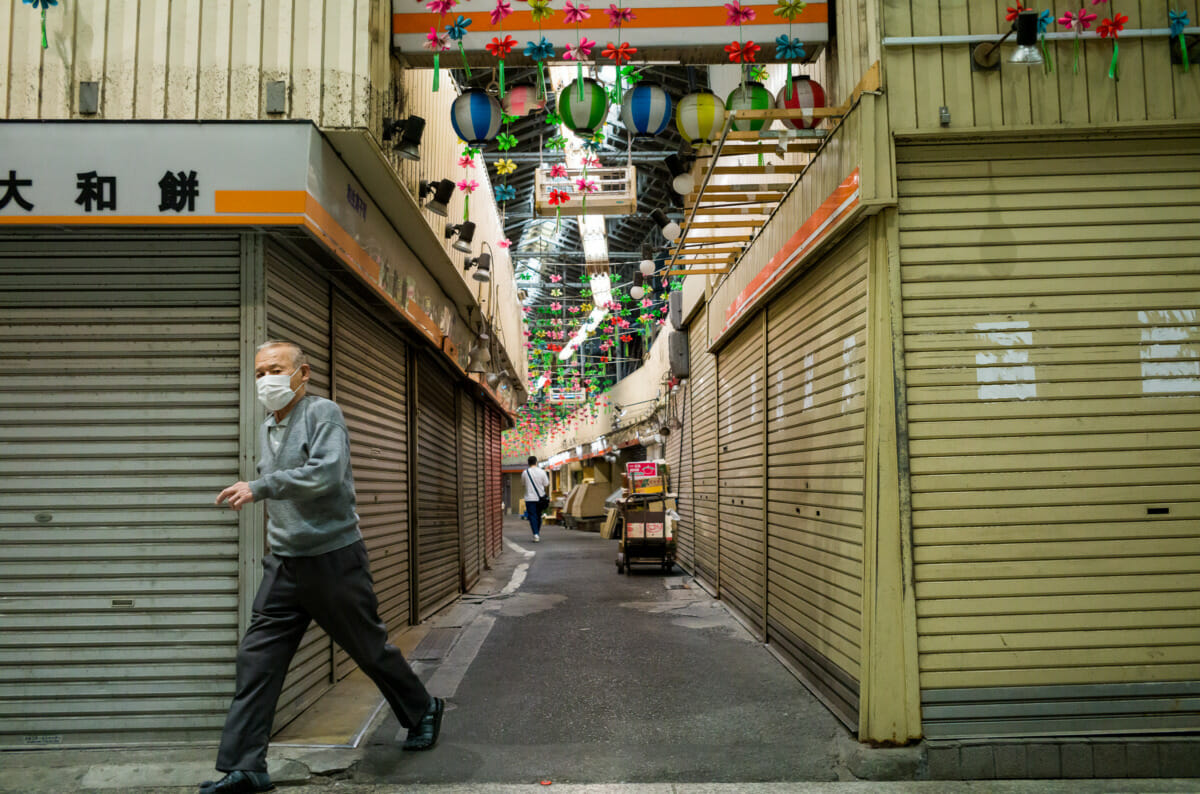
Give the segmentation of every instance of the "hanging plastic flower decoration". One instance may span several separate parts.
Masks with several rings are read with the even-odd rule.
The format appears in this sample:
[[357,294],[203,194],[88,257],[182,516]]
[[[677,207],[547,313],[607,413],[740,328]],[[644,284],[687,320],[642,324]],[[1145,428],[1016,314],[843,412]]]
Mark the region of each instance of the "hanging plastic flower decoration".
[[443,17],[453,9],[457,4],[457,0],[431,0],[425,4],[428,11]]
[[506,0],[497,0],[495,8],[490,13],[490,21],[493,26],[501,24],[505,18],[512,14],[511,4]]
[[505,183],[494,187],[494,195],[497,202],[505,202],[516,198],[516,188]]
[[566,23],[577,25],[590,18],[589,7],[580,2],[576,3],[571,0],[567,0],[564,13]]
[[789,38],[786,34],[782,34],[776,40],[776,57],[785,60],[803,59],[806,55],[804,47],[804,43],[798,38]]
[[426,40],[423,45],[424,48],[434,53],[434,64],[433,91],[437,92],[439,89],[440,75],[440,53],[450,49],[449,40],[448,36],[441,32],[435,27],[431,27],[429,32],[426,36]]
[[1038,16],[1037,25],[1038,34],[1042,53],[1045,73],[1050,74],[1053,70],[1053,61],[1046,45],[1046,39],[1045,37],[1050,25],[1054,22],[1053,14],[1048,10],[1042,10]]
[[496,139],[498,150],[502,152],[513,149],[518,143],[518,139],[509,133],[508,132],[498,134]]
[[724,5],[727,12],[727,19],[725,24],[728,26],[737,25],[752,21],[756,18],[756,11],[752,8],[746,8],[742,6],[740,0],[735,0]]
[[506,35],[502,41],[499,37],[494,37],[490,42],[485,45],[487,50],[494,56],[502,59],[507,56],[518,42],[510,35]]
[[503,249],[508,249],[512,246],[512,242],[509,238],[504,238],[497,242],[498,246]]
[[546,142],[545,147],[549,150],[565,150],[567,143],[567,139],[561,135],[553,136],[549,141]]
[[555,164],[551,169],[549,174],[551,178],[567,178],[568,174],[566,166],[563,164]]
[[58,0],[24,0],[25,3],[31,5],[34,10],[40,9],[40,15],[42,38],[42,49],[48,49],[48,43],[46,29],[46,12],[49,7],[58,5]]
[[601,167],[601,162],[594,154],[586,154],[582,160],[582,163],[585,168],[590,167]]
[[609,28],[620,28],[624,23],[632,21],[636,18],[633,9],[625,9],[616,4],[610,4],[609,8],[604,12],[609,16]]
[[472,78],[471,70],[467,58],[463,41],[468,27],[472,24],[472,20],[466,17],[459,15],[454,23],[446,27],[446,32],[450,39],[456,42],[462,56],[463,64],[468,80]]
[[532,22],[539,23],[551,16],[554,12],[549,8],[550,0],[527,0],[531,10]]
[[613,60],[617,66],[627,61],[631,60],[638,50],[627,43],[616,45],[610,42],[602,52],[603,57]]
[[513,173],[517,167],[516,163],[510,159],[502,158],[493,163],[498,175],[507,175]]
[[733,42],[725,46],[725,50],[728,54],[730,62],[735,63],[750,63],[755,62],[756,55],[762,48],[753,41],[749,41],[744,43]]
[[1189,63],[1188,50],[1184,34],[1184,29],[1188,27],[1190,23],[1188,11],[1170,10],[1168,16],[1170,37],[1178,40],[1181,53],[1181,64],[1185,73],[1189,70]]
[[575,184],[576,188],[581,194],[581,211],[586,214],[586,202],[587,194],[596,192],[597,186],[595,180],[587,179],[585,175],[584,177],[575,179]]
[[462,192],[464,196],[464,213],[463,218],[464,222],[469,221],[469,208],[470,196],[478,187],[478,182],[474,180],[469,180],[464,178],[457,183],[458,190]]
[[1118,64],[1119,50],[1118,38],[1129,18],[1125,15],[1117,13],[1113,18],[1104,18],[1096,30],[1101,38],[1111,38],[1113,42],[1113,54],[1108,73],[1109,79],[1119,80],[1119,68]]
[[459,167],[466,168],[474,168],[475,164],[474,157],[469,155],[460,156],[458,163]]
[[[596,44],[596,42],[584,36],[577,44],[573,45],[569,44],[564,47],[564,58],[568,60],[584,61],[590,59],[592,51]],[[577,76],[582,91],[582,73]],[[580,64],[579,69],[583,67]]]
[[1015,7],[1010,6],[1006,8],[1006,21],[1011,23],[1016,21],[1020,14],[1025,11],[1030,9],[1021,2],[1017,2]]
[[806,8],[807,3],[802,0],[777,0],[777,7],[774,11],[774,15],[787,19],[790,23],[794,21],[796,17],[803,13]]
[[1091,27],[1091,23],[1098,18],[1096,14],[1088,12],[1082,7],[1076,15],[1069,11],[1056,21],[1059,25],[1075,32],[1073,48],[1074,54],[1073,73],[1078,73],[1078,69],[1080,42],[1080,34]]
[[554,57],[554,45],[543,35],[539,42],[529,41],[524,49],[524,55],[538,64],[538,79],[539,95],[545,96],[544,62]]
[[555,189],[549,194],[548,203],[552,206],[556,207],[556,232],[561,222],[561,205],[569,202],[570,198],[569,194],[564,191]]

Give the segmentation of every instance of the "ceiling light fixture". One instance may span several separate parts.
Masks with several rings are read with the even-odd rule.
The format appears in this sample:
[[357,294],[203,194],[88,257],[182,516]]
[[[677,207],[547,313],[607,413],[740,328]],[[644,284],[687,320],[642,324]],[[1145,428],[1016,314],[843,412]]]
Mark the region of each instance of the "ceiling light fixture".
[[672,190],[677,194],[684,195],[691,193],[695,187],[695,181],[690,169],[691,163],[682,156],[677,154],[673,154],[667,157],[664,162],[670,174]]
[[387,141],[396,138],[393,149],[398,155],[404,159],[412,161],[420,161],[419,150],[426,121],[418,116],[411,116],[405,119],[390,121],[385,121],[383,129],[383,140]]
[[663,210],[656,209],[651,212],[651,217],[658,227],[660,231],[667,240],[672,241],[678,239],[681,234],[681,228],[678,223],[669,219]]
[[[475,231],[475,223],[470,221],[465,221],[460,224],[446,224],[445,229],[445,239],[451,239],[457,234],[458,238],[451,246],[456,250],[468,254],[472,253],[472,244]],[[490,256],[489,258],[489,268],[490,266]]]
[[424,201],[431,193],[434,197],[424,204],[424,209],[443,217],[448,217],[448,205],[456,186],[452,180],[443,179],[436,182],[421,180],[419,188],[419,200]]
[[640,271],[635,274],[633,285],[630,290],[630,296],[636,300],[641,300],[645,294],[645,290],[643,286],[644,280],[643,274]]

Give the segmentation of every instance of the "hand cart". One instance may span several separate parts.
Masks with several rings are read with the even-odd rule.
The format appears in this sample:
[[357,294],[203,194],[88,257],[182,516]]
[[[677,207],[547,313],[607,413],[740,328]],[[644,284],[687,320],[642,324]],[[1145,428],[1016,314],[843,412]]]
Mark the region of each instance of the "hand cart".
[[667,494],[655,494],[635,494],[624,497],[619,503],[622,528],[616,564],[618,573],[627,573],[634,563],[660,565],[665,573],[674,567],[676,545],[666,512]]

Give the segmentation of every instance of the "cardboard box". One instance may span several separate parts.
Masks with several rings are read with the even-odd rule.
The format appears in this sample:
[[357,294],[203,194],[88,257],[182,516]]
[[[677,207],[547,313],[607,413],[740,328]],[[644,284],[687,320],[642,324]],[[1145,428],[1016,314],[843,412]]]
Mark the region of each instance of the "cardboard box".
[[600,530],[601,537],[605,539],[614,539],[617,535],[617,528],[619,521],[620,511],[616,508],[610,508],[607,512],[606,519]]
[[598,484],[586,481],[575,488],[572,493],[573,497],[567,511],[571,515],[577,518],[584,518],[604,516],[606,512],[605,501],[608,495],[609,485],[605,483]]

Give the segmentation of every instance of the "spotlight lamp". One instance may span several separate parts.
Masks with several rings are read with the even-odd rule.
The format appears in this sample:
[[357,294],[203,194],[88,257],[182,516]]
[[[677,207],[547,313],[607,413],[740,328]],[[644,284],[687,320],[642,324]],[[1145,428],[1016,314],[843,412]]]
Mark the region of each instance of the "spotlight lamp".
[[1037,47],[1037,24],[1038,12],[1031,10],[1025,10],[1020,13],[1010,29],[995,43],[982,43],[971,49],[971,62],[973,71],[988,71],[1000,69],[1000,57],[999,48],[1013,33],[1017,33],[1017,48],[1008,60],[1010,64],[1026,66],[1040,65],[1044,61]]
[[419,189],[419,200],[424,201],[431,193],[433,198],[423,205],[425,209],[437,215],[444,217],[448,216],[448,205],[456,186],[452,180],[443,179],[436,182],[422,180]]
[[480,282],[486,282],[490,281],[491,255],[485,252],[465,261],[466,269],[475,268],[475,272],[471,275],[473,279]]
[[384,122],[383,139],[387,141],[396,138],[392,148],[398,155],[404,159],[412,161],[419,161],[419,149],[425,125],[425,120],[418,116],[411,116],[405,119]]
[[672,154],[667,157],[664,162],[670,174],[672,189],[676,194],[687,195],[695,189],[695,181],[690,169],[691,165],[690,159],[686,159],[678,154]]
[[634,275],[634,283],[630,290],[630,295],[633,299],[638,300],[642,299],[646,293],[643,285],[645,277],[640,271]]
[[681,229],[679,224],[669,219],[665,213],[660,209],[656,209],[651,212],[651,217],[663,235],[669,242],[678,239],[681,234]]
[[[453,243],[451,247],[460,252],[469,254],[472,253],[472,244],[475,231],[475,223],[470,221],[465,221],[460,224],[446,224],[445,229],[445,238],[450,239],[457,235],[458,239]],[[488,265],[490,269],[490,257],[489,257]]]

